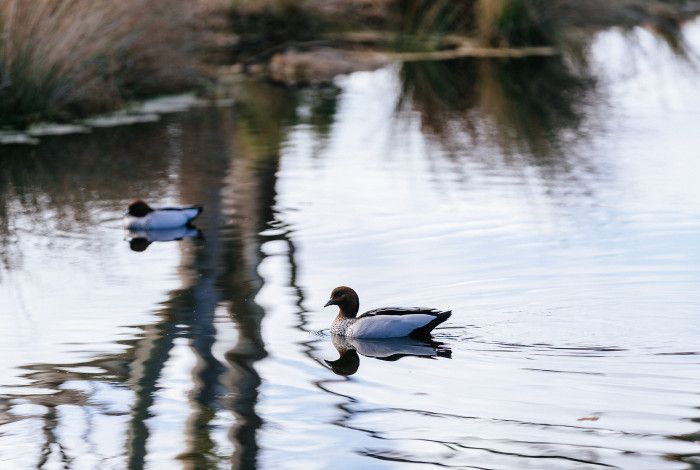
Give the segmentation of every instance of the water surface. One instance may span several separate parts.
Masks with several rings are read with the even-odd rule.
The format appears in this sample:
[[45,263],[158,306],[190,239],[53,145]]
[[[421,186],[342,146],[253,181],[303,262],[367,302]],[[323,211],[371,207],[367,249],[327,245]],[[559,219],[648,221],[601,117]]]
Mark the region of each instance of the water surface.
[[[613,32],[598,35],[586,68],[554,57],[511,61],[468,60],[397,65],[340,77],[332,88],[289,90],[260,83],[242,83],[236,106],[194,109],[138,125],[95,129],[89,134],[42,138],[38,147],[1,147],[0,168],[0,456],[3,468],[294,468],[576,468],[685,469],[700,466],[699,425],[700,198],[698,73],[647,31]],[[334,312],[322,308],[331,289],[341,283],[356,288],[365,309],[388,305],[423,305],[454,310],[451,320],[436,331],[432,346],[396,340],[382,345],[334,342],[327,330]],[[197,225],[204,236],[153,244],[135,252],[119,221],[125,206],[134,195],[162,203],[202,203],[206,209]],[[686,28],[690,45],[700,51],[700,28],[697,22]]]

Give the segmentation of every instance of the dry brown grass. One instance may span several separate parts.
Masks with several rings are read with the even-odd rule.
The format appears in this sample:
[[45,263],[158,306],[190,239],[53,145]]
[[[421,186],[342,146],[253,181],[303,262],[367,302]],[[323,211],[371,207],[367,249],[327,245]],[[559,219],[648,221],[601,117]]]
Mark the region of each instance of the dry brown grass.
[[507,0],[478,0],[475,4],[475,14],[477,25],[477,33],[482,42],[488,44],[493,44],[499,40],[499,36],[498,26],[499,20],[507,6]]
[[162,0],[1,0],[0,8],[0,118],[25,121],[40,117],[61,118],[114,109],[130,98],[157,93],[178,91],[195,85],[202,76],[194,55],[197,45],[196,29],[193,25],[202,2]]

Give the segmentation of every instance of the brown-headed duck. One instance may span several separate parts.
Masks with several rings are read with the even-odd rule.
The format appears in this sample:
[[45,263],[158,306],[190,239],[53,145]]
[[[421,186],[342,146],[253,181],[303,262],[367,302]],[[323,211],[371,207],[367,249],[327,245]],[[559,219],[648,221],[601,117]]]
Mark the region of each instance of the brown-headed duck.
[[357,317],[359,309],[359,297],[353,289],[345,286],[339,286],[332,291],[330,300],[324,306],[335,305],[341,309],[332,324],[331,333],[348,337],[372,339],[406,337],[423,338],[428,337],[434,328],[448,319],[451,315],[451,311],[441,311],[436,309],[416,307],[412,308],[390,307],[368,311]]

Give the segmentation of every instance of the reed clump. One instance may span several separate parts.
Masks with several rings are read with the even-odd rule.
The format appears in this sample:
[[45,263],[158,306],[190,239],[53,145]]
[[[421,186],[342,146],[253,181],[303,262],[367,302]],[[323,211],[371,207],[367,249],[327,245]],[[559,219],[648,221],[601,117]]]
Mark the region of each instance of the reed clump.
[[439,43],[439,37],[448,34],[460,34],[475,38],[483,45],[491,47],[506,47],[552,45],[557,42],[557,24],[553,17],[547,14],[547,5],[544,0],[393,0],[390,4],[390,17],[398,30],[424,44]]
[[593,29],[611,26],[631,27],[643,24],[673,32],[677,30],[682,21],[700,12],[700,1],[692,0],[542,0],[389,0],[403,6],[401,10],[416,10],[425,9],[427,4],[434,13],[421,16],[416,28],[420,31],[444,31],[461,33],[475,37],[483,45],[493,47],[509,47],[557,45],[567,42],[568,36],[575,28]]
[[67,119],[115,109],[130,99],[156,94],[181,91],[201,83],[202,69],[196,60],[197,32],[193,25],[197,10],[196,2],[161,0],[121,0],[117,1],[71,0],[3,0],[0,4],[0,120],[17,124],[26,124],[38,119]]
[[403,48],[424,50],[439,47],[440,37],[449,34],[459,34],[477,38],[483,43],[492,46],[510,46],[551,44],[555,42],[554,29],[556,23],[548,13],[552,2],[565,3],[573,0],[234,0],[231,12],[234,30],[242,39],[246,47],[258,45],[267,47],[291,41],[310,41],[324,38],[324,33],[346,30],[356,31],[365,29],[393,31],[401,35],[399,45]]
[[[380,45],[390,37],[385,46],[404,51],[429,51],[448,47],[443,40],[448,34],[477,39],[482,45],[511,47],[553,44],[555,40],[552,25],[541,12],[545,10],[544,0],[234,0],[231,14],[233,29],[239,40],[234,55],[247,60],[281,48],[313,47],[318,44],[348,47],[335,33],[368,30],[373,33],[388,32],[388,36],[375,35]],[[366,46],[367,36],[360,35],[357,43],[349,46]]]
[[560,26],[554,17],[547,14],[547,2],[542,0],[476,0],[474,7],[476,18],[476,34],[482,44],[490,46],[504,46],[508,47],[552,45],[557,42],[558,30]]

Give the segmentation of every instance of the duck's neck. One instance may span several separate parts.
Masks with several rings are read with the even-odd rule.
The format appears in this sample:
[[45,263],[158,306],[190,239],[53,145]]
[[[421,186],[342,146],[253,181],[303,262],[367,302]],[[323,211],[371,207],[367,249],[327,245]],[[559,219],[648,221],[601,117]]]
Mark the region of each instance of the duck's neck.
[[351,298],[338,307],[340,308],[337,319],[351,319],[356,318],[357,314],[359,310],[359,300]]

